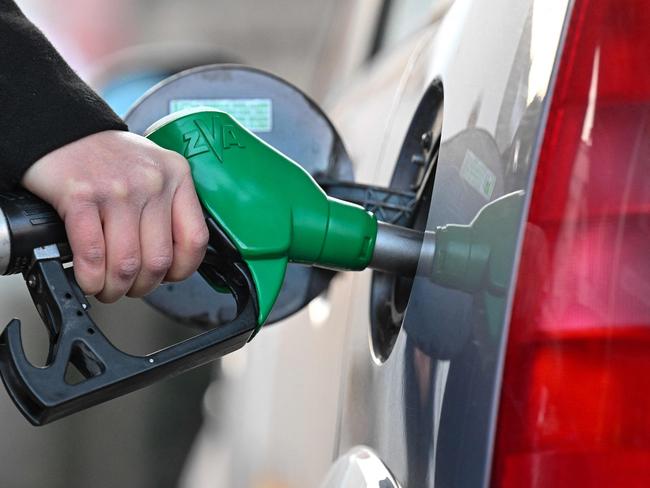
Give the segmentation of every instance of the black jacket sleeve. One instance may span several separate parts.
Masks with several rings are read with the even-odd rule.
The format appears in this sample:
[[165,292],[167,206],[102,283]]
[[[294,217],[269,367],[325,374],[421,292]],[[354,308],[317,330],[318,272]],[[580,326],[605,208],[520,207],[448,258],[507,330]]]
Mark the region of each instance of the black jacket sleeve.
[[126,125],[91,88],[86,85],[72,70],[43,35],[22,13],[12,0],[0,0],[0,190],[10,189],[17,186],[26,170],[39,158],[60,147],[88,135],[105,130],[127,130]]

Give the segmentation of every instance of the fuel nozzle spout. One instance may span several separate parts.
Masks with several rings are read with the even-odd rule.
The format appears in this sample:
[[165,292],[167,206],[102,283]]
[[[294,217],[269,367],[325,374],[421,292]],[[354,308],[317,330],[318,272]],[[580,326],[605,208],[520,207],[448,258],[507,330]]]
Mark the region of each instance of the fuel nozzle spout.
[[405,227],[394,225],[379,221],[378,224],[374,250],[372,258],[368,267],[375,270],[406,276],[412,276],[416,274],[421,255],[425,258],[430,255],[431,259],[435,253],[435,232],[431,231],[424,232]]

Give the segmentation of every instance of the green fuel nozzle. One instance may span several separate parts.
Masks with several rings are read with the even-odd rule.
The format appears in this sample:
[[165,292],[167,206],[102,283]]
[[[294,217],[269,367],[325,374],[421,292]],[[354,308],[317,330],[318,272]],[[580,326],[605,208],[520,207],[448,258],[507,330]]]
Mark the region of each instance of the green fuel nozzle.
[[431,232],[422,232],[377,221],[375,216],[360,206],[329,197],[302,167],[243,127],[228,114],[214,109],[198,108],[172,114],[160,120],[146,132],[147,137],[159,145],[184,155],[189,161],[197,193],[205,209],[231,240],[249,268],[255,284],[259,308],[258,324],[265,321],[280,291],[288,262],[345,270],[375,269],[403,275],[414,275],[420,262],[424,263],[422,271],[436,283],[473,293],[486,284],[495,289],[503,289],[507,277],[498,270],[508,268],[499,264],[507,258],[493,249],[504,249],[503,238],[511,243],[511,230],[517,223],[516,213],[520,210],[522,191],[487,204],[469,225],[448,225]]
[[329,197],[303,168],[243,127],[229,115],[221,111],[206,109],[194,109],[173,114],[162,119],[147,131],[147,137],[158,145],[184,155],[189,162],[197,193],[205,209],[215,220],[236,247],[249,268],[256,287],[259,309],[258,322],[263,324],[281,289],[288,261],[338,269],[361,270],[368,266],[372,258],[377,232],[377,219],[360,206]]

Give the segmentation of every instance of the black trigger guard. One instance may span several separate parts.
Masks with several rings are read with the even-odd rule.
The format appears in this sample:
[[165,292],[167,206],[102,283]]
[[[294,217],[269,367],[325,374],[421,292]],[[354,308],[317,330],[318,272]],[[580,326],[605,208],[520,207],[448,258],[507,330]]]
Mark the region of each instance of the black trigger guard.
[[[233,321],[146,356],[137,356],[125,353],[114,346],[101,331],[88,314],[73,277],[67,275],[53,245],[55,254],[43,257],[35,250],[35,259],[31,267],[24,275],[34,302],[47,327],[50,338],[50,354],[45,367],[35,367],[26,358],[22,344],[20,320],[13,319],[0,336],[0,375],[12,399],[24,416],[34,425],[42,425],[95,405],[142,388],[162,379],[176,375],[206,363],[242,347],[257,329],[258,309],[254,284],[247,267],[223,232],[210,219],[210,245],[200,271],[205,278],[228,286],[237,304],[237,316]],[[65,382],[67,363],[72,363],[85,379],[75,385]]]

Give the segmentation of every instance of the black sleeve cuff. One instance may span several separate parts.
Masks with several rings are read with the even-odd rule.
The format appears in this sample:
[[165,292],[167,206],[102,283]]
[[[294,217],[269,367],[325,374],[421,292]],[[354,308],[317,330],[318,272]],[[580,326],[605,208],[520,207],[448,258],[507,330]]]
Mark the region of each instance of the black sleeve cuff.
[[11,0],[0,0],[0,189],[6,190],[16,187],[31,164],[50,152],[69,143],[89,135],[106,130],[128,130],[126,125],[95,92],[78,77],[36,27],[27,20]]

